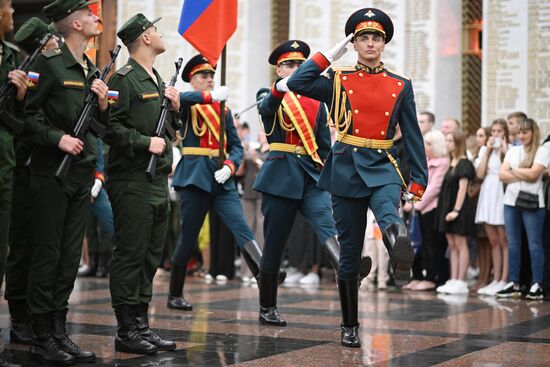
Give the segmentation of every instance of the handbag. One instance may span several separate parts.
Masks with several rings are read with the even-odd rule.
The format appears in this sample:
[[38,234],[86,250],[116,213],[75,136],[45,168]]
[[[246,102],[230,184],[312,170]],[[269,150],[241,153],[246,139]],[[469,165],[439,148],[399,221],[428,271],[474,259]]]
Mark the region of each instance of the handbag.
[[526,191],[520,190],[516,199],[515,206],[515,207],[526,210],[535,210],[539,208],[539,195],[537,194],[530,193]]
[[422,239],[420,227],[420,220],[419,215],[417,211],[413,209],[409,217],[408,226],[408,233],[415,256],[420,252],[422,245]]

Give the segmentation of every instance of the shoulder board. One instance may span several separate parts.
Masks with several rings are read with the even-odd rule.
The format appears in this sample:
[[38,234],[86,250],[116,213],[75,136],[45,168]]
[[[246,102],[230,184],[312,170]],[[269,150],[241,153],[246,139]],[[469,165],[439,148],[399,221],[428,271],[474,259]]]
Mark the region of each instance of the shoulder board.
[[117,74],[124,76],[128,74],[134,68],[130,65],[128,64],[124,66],[117,71]]
[[48,58],[48,59],[53,57],[58,56],[62,54],[62,50],[59,48],[55,48],[57,49],[48,50],[50,51],[43,52],[44,57]]
[[394,70],[388,69],[387,70],[388,72],[406,80],[410,80],[410,78],[406,76],[396,72]]
[[4,41],[4,44],[9,48],[17,52],[20,52],[20,48],[14,44],[6,41]]

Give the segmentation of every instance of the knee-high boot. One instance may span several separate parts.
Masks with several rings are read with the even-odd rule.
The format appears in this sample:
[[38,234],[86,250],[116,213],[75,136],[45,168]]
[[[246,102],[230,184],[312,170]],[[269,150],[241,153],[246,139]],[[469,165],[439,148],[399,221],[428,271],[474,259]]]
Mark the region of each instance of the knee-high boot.
[[262,324],[266,324],[278,326],[286,326],[286,321],[279,313],[277,307],[277,301],[278,281],[279,273],[270,273],[260,270],[259,277],[259,289],[260,305],[259,320]]
[[338,279],[338,288],[340,300],[342,316],[341,331],[341,345],[348,347],[360,347],[358,312],[358,278],[352,279]]
[[390,257],[390,262],[397,282],[403,282],[409,280],[410,276],[410,272],[414,259],[414,252],[409,239],[406,226],[402,223],[394,222],[384,229],[383,234],[383,241]]
[[183,298],[183,289],[185,281],[186,271],[186,266],[174,263],[173,262],[171,270],[169,288],[169,293],[167,301],[167,308],[188,311],[192,310],[193,306],[189,303]]

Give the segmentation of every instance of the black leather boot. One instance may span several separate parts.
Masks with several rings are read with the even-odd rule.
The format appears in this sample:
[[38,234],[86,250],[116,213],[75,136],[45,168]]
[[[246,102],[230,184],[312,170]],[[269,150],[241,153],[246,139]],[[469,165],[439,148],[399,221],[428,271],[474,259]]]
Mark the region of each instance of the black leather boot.
[[171,270],[169,288],[169,293],[167,301],[167,308],[187,311],[191,311],[193,307],[190,303],[186,302],[183,296],[183,289],[185,281],[186,271],[186,266],[174,263],[173,262]]
[[131,305],[120,305],[115,307],[115,314],[117,321],[117,333],[115,339],[115,350],[121,352],[149,355],[155,354],[159,351],[157,347],[144,339],[137,328],[137,323],[134,310],[135,306]]
[[51,313],[46,313],[44,314],[37,314],[33,315],[33,330],[36,337],[33,339],[30,351],[31,356],[39,360],[43,364],[47,364],[57,366],[67,366],[75,364],[75,358],[70,354],[62,350],[52,334],[51,321]]
[[162,339],[160,336],[150,329],[148,322],[148,311],[149,305],[145,303],[141,303],[135,306],[135,314],[137,326],[139,332],[144,340],[156,346],[160,350],[166,351],[175,350],[176,346],[175,342]]
[[279,313],[277,307],[278,273],[270,273],[259,270],[259,294],[260,302],[259,321],[263,324],[278,326],[286,326],[286,321]]
[[[261,248],[255,240],[252,240],[247,242],[243,245],[242,252],[243,257],[254,277],[259,281],[259,275],[262,252]],[[283,283],[286,277],[286,272],[280,270],[279,275],[278,283],[279,285]]]
[[10,328],[10,342],[20,344],[31,345],[32,341],[35,337],[30,320],[27,313],[28,308],[26,300],[10,300],[8,302],[11,323]]
[[100,253],[99,256],[98,265],[96,275],[97,277],[106,278],[108,275],[110,271],[111,255],[109,252],[103,252],[105,253]]
[[84,351],[75,343],[70,339],[66,333],[66,318],[68,309],[52,312],[51,320],[53,329],[53,335],[61,350],[73,356],[76,362],[87,363],[94,362],[96,357],[94,353],[90,351]]
[[[339,243],[336,237],[331,237],[326,240],[322,247],[328,257],[331,264],[335,270],[338,275],[341,248]],[[370,257],[366,256],[361,259],[359,271],[359,281],[362,281],[370,272],[372,265],[372,261]]]
[[384,229],[383,236],[383,241],[390,257],[390,263],[393,270],[396,282],[401,283],[408,281],[410,277],[410,272],[414,259],[414,252],[409,239],[406,226],[402,223],[394,222]]
[[342,316],[341,331],[341,345],[348,347],[360,347],[358,312],[358,278],[344,280],[338,278],[338,288],[340,300]]

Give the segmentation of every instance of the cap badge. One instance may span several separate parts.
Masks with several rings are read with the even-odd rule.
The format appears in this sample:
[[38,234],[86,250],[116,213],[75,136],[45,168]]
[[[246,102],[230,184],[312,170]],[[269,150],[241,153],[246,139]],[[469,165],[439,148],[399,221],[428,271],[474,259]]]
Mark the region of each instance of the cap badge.
[[295,41],[291,44],[290,48],[291,47],[295,49],[299,48],[301,46]]
[[370,10],[366,13],[364,15],[370,18],[371,18],[376,15],[374,14],[376,13],[371,12],[373,11],[369,9]]

